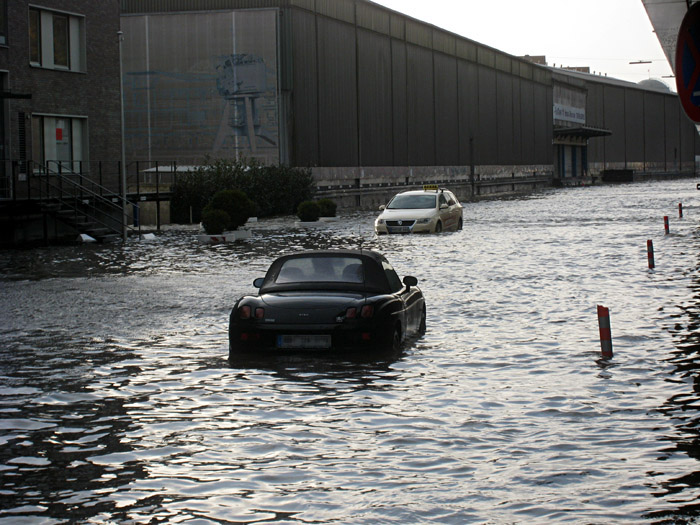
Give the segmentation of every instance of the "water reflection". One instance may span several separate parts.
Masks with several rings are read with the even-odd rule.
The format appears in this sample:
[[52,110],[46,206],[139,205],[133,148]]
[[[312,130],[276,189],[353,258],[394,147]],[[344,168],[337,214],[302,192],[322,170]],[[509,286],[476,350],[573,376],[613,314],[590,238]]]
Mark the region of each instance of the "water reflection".
[[135,424],[128,418],[124,398],[93,389],[96,376],[109,369],[109,386],[117,391],[139,372],[138,367],[125,364],[134,356],[108,341],[96,339],[75,339],[63,331],[36,330],[17,334],[13,344],[3,346],[0,355],[2,378],[0,401],[2,405],[2,432],[0,436],[0,462],[2,473],[2,491],[0,495],[0,508],[6,509],[8,523],[26,516],[50,516],[78,521],[104,513],[108,516],[118,515],[114,503],[99,496],[104,491],[121,484],[118,478],[141,479],[147,477],[145,465],[136,463],[110,470],[88,460],[94,454],[104,450],[130,451],[131,447],[121,441],[121,436]]
[[[155,242],[0,251],[0,445],[0,523],[207,522],[375,523],[379,522],[502,523],[565,521],[588,523],[691,522],[698,510],[698,337],[700,286],[700,232],[693,217],[700,214],[684,181],[550,191],[529,198],[468,204],[463,231],[441,235],[374,237],[371,213],[358,212],[320,230],[291,228],[287,217],[259,223],[252,241],[220,246],[200,245],[187,230],[163,232]],[[384,252],[400,274],[417,276],[428,306],[428,330],[397,355],[365,358],[294,355],[227,360],[227,319],[235,298],[254,291],[252,283],[277,255],[304,248],[353,247],[361,245]],[[601,362],[595,304],[610,306],[615,358]],[[673,234],[664,237],[661,218],[682,198],[687,219],[672,223]],[[655,239],[657,270],[647,270],[645,249],[647,238]]]
[[[673,308],[679,312],[669,315],[673,325],[668,327],[669,332],[673,335],[676,347],[666,360],[673,366],[672,373],[667,381],[674,384],[679,392],[667,399],[660,410],[674,423],[675,432],[667,438],[671,445],[664,449],[660,461],[672,461],[679,453],[700,461],[700,413],[698,409],[700,405],[700,258],[695,269],[689,273],[691,280],[688,286],[691,295]],[[659,482],[659,490],[655,496],[665,499],[673,499],[678,507],[673,510],[650,513],[647,517],[661,519],[673,518],[675,523],[700,517],[700,505],[697,501],[700,496],[700,467],[698,470],[666,479],[657,473],[651,473]],[[695,229],[691,238],[691,245],[687,248],[691,253],[700,254],[700,229]]]

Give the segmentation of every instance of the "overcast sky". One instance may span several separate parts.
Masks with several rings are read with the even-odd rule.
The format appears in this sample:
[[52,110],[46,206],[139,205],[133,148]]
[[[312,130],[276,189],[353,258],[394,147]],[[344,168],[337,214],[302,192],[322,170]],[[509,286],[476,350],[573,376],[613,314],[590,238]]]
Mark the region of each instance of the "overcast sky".
[[[673,74],[652,26],[641,0],[372,0],[377,3],[513,55],[545,55],[549,65],[588,66],[594,72],[633,82],[649,78],[660,79],[675,91],[675,78],[665,78]],[[629,62],[652,60],[650,64],[629,65]]]

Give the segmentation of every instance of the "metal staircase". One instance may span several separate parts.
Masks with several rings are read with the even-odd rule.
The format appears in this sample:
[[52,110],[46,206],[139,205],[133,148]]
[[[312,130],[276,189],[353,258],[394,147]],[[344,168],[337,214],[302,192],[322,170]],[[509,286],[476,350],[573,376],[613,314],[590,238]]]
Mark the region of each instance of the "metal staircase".
[[128,224],[133,222],[133,217],[123,211],[134,203],[126,202],[123,197],[103,187],[81,174],[66,170],[59,164],[57,170],[51,170],[45,165],[42,170],[39,194],[40,209],[43,213],[72,228],[79,234],[86,234],[100,242],[116,240],[127,235],[136,229]]

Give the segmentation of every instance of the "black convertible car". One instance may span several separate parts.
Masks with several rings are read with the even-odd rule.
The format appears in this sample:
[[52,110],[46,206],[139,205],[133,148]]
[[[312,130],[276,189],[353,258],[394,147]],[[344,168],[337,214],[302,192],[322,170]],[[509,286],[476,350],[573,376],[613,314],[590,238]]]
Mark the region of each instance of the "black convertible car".
[[325,250],[304,252],[280,257],[271,264],[264,278],[255,279],[254,286],[260,290],[257,296],[248,295],[239,299],[231,311],[229,327],[229,357],[248,350],[271,350],[276,351],[345,349],[350,350],[398,350],[405,338],[425,332],[426,316],[425,300],[415,277],[407,276],[402,281],[383,255],[369,250]]

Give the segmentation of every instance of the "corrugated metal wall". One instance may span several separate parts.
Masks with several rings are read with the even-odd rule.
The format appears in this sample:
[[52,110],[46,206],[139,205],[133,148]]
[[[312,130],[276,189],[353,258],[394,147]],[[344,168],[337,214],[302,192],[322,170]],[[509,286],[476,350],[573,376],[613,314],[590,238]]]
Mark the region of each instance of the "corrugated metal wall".
[[365,164],[371,166],[393,165],[393,146],[392,77],[392,54],[390,37],[382,34],[360,29],[358,35],[358,105],[362,110],[358,115],[359,155]]
[[665,113],[664,95],[651,92],[644,92],[644,111],[643,115],[644,121],[644,157],[647,170],[652,171],[665,169],[665,142],[659,135],[659,130],[664,130]]
[[[290,137],[290,160],[293,164],[313,166],[549,165],[553,163],[552,72],[506,54],[362,0],[122,0],[122,13],[222,10],[281,7],[280,79],[281,95],[280,110]],[[694,161],[695,152],[700,152],[700,141],[694,127],[682,112],[676,97],[599,80],[587,80],[587,125],[611,130],[611,136],[589,140],[588,161],[614,168],[641,165],[646,170],[674,171]]]
[[358,166],[358,153],[357,114],[358,110],[355,30],[353,26],[331,19],[318,19],[317,31],[318,81],[320,88],[318,94],[319,164],[323,166]]
[[589,141],[588,154],[589,163],[597,164],[609,169],[630,169],[649,172],[673,172],[693,170],[696,154],[700,154],[700,140],[694,125],[685,115],[675,94],[650,91],[634,86],[625,86],[620,82],[614,84],[602,78],[600,82],[588,81],[587,86],[587,125],[611,130],[612,135],[602,138],[594,138]]
[[[316,0],[315,12],[295,7],[287,11],[294,21],[289,44],[293,49],[294,101],[295,126],[293,163],[302,165],[349,166],[509,164],[551,164],[551,108],[545,104],[551,98],[548,72],[510,56],[376,6],[352,0]],[[317,141],[317,148],[306,142]],[[311,85],[317,75],[316,89]]]

